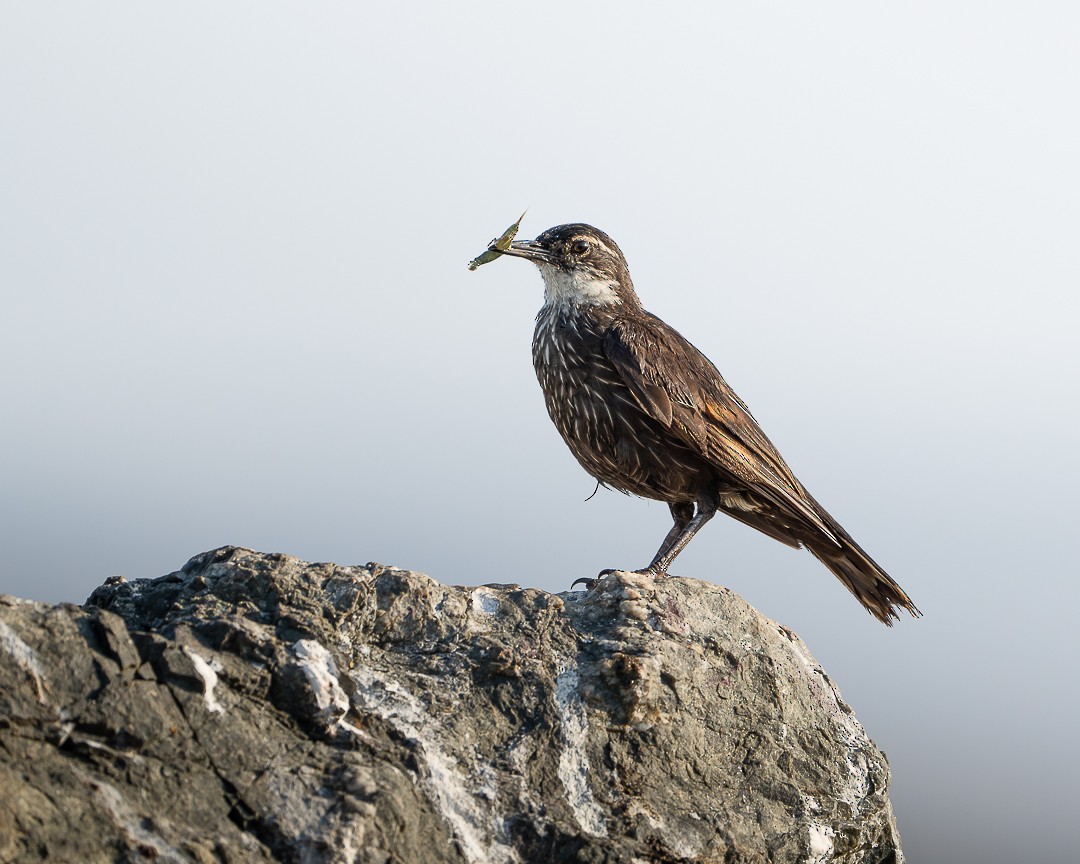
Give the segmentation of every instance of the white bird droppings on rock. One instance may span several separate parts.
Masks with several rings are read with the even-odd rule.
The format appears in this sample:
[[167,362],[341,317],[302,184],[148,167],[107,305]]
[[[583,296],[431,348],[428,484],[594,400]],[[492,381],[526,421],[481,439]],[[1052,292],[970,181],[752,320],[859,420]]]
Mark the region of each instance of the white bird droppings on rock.
[[218,682],[217,672],[222,671],[222,667],[216,659],[212,658],[208,661],[188,647],[184,645],[183,652],[191,661],[197,673],[204,682],[204,699],[207,710],[211,713],[224,713],[224,709],[213,694]]
[[489,616],[494,616],[498,614],[500,609],[500,602],[498,598],[489,591],[482,588],[478,588],[472,592],[472,609],[479,614]]
[[834,835],[833,829],[827,824],[816,822],[811,822],[808,827],[809,844],[807,864],[826,864],[833,859],[834,847],[832,839]]
[[349,698],[340,685],[336,665],[329,651],[320,643],[314,640],[304,639],[293,644],[292,650],[308,682],[321,717],[328,723],[335,723],[349,710]]

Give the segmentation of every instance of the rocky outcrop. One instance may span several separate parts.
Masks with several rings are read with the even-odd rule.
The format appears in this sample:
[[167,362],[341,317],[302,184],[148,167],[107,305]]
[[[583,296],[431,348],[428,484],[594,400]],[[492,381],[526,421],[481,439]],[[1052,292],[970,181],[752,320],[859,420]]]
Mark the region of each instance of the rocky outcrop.
[[0,861],[311,862],[902,862],[889,800],[887,762],[795,633],[763,617],[725,588],[686,579],[654,580],[623,572],[606,576],[590,591],[554,595],[510,585],[447,587],[422,574],[376,565],[346,567],[227,547],[195,557],[180,571],[156,580],[111,581],[97,589],[84,607],[0,600]]

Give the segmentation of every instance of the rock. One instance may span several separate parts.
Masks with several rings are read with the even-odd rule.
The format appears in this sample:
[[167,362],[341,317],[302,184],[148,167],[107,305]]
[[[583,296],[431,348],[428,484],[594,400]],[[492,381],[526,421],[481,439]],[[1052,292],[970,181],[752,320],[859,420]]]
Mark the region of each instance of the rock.
[[512,585],[448,588],[422,574],[377,565],[346,567],[227,547],[195,557],[180,571],[155,580],[112,580],[95,590],[84,607],[0,600],[0,860],[208,862],[705,862],[902,862],[890,801],[888,764],[797,635],[760,615],[729,590],[697,581],[612,573],[589,591],[553,595]]

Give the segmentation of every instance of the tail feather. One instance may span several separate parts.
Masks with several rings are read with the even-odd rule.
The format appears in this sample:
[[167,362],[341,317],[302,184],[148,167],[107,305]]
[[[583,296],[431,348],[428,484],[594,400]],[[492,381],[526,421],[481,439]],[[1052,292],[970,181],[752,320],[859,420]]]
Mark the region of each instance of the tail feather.
[[921,613],[905,592],[835,521],[835,532],[841,543],[839,547],[825,539],[804,541],[804,546],[836,576],[871,614],[887,626],[891,626],[893,620],[900,620],[896,609],[904,609],[915,617],[920,617]]
[[729,495],[721,501],[721,510],[736,519],[789,546],[807,549],[837,577],[870,613],[887,626],[900,619],[897,610],[901,608],[917,618],[922,614],[903,590],[859,545],[829,513],[802,487],[797,486],[800,499],[819,517],[812,522],[799,513],[780,509],[757,495]]

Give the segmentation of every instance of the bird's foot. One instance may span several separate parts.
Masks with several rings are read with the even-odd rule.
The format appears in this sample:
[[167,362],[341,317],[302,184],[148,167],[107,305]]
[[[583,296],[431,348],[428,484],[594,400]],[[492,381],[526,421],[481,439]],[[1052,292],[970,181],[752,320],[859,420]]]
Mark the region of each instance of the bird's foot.
[[607,568],[600,571],[596,578],[581,577],[575,580],[571,586],[571,590],[579,584],[584,584],[586,592],[592,590],[596,585],[598,581],[604,577],[617,572],[622,572],[616,568]]
[[663,578],[667,576],[667,573],[656,568],[650,567],[629,571],[622,570],[618,568],[608,568],[601,570],[595,578],[582,577],[575,580],[571,586],[571,590],[579,584],[583,584],[586,591],[593,589],[599,580],[606,576],[620,572],[628,572],[636,575],[647,576],[654,578]]

